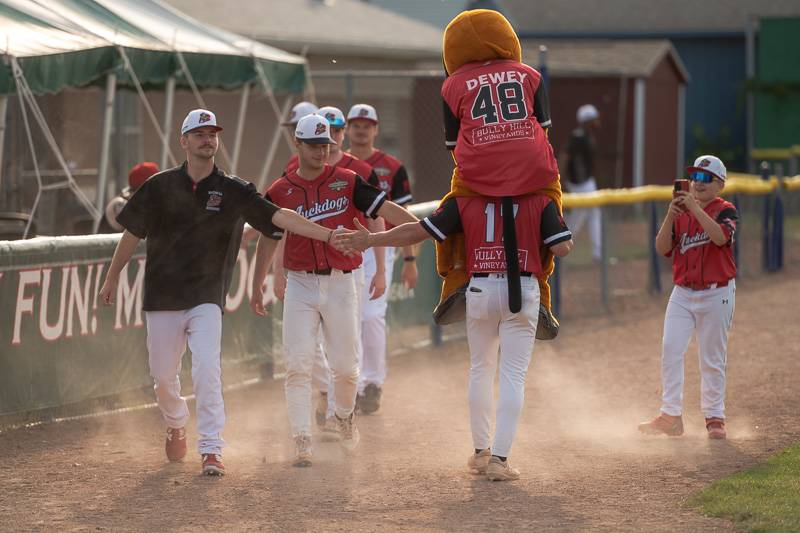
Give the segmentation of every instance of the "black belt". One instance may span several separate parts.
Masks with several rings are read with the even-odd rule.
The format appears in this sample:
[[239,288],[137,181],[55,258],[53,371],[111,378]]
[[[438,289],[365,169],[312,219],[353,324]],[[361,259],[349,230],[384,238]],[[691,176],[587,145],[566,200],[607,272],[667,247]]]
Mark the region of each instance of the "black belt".
[[[497,274],[508,275],[504,272],[491,273],[481,272],[477,272],[479,273],[474,273],[473,272],[472,277],[481,278],[487,278],[492,274]],[[520,275],[522,277],[534,277],[534,274],[530,272],[521,272]]]
[[[326,276],[331,274],[333,270],[332,268],[329,268],[325,269],[317,269],[304,271],[308,274],[313,274]],[[341,270],[342,274],[347,274],[352,272],[352,270]]]

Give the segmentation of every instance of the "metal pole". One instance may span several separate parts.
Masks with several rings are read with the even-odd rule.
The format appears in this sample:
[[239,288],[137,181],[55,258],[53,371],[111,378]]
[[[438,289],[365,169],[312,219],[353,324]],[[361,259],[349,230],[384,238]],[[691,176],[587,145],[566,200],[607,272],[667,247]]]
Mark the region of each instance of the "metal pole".
[[105,212],[105,204],[106,200],[105,195],[108,176],[110,153],[110,146],[113,123],[113,118],[114,102],[116,86],[116,76],[113,72],[107,75],[105,106],[105,110],[100,162],[98,173],[98,181],[95,202],[95,206],[98,212],[93,223],[93,233],[97,233],[101,221]]
[[686,121],[686,111],[685,107],[686,97],[686,84],[680,84],[678,91],[678,148],[676,174],[679,177],[683,175],[685,164],[685,141],[686,137],[685,133]]
[[162,148],[159,168],[162,170],[166,168],[168,163],[168,158],[170,154],[170,146],[171,128],[173,119],[174,105],[174,99],[176,87],[176,80],[174,75],[168,78],[165,87],[165,108],[163,120],[163,129]]
[[660,258],[655,245],[655,241],[658,230],[658,216],[657,203],[654,201],[650,201],[650,241],[649,245],[651,266],[650,271],[651,278],[650,289],[650,293],[661,294],[660,264]]
[[771,270],[776,272],[782,268],[783,260],[783,217],[784,217],[781,193],[784,175],[782,164],[776,164],[776,174],[778,186],[771,196],[773,198],[772,223]]
[[607,223],[606,223],[608,206],[600,206],[601,220],[601,297],[603,306],[606,311],[610,310],[609,299],[609,279],[608,264],[609,260],[607,232]]
[[645,107],[646,87],[644,78],[637,78],[635,82],[634,99],[634,157],[633,180],[633,186],[638,187],[644,185],[645,159]]
[[[755,162],[753,159],[752,154],[755,144],[754,134],[755,126],[755,112],[754,95],[752,90],[746,90],[746,157],[748,172],[755,173]],[[746,24],[745,42],[746,46],[745,54],[746,70],[746,78],[747,82],[751,82],[755,79],[756,73],[756,53],[755,46],[756,20],[752,17],[748,17]]]
[[7,118],[7,102],[8,98],[5,94],[0,97],[0,191],[2,191],[3,165],[4,142]]
[[[770,195],[764,195],[764,209],[762,223],[762,269],[769,272],[770,266]],[[770,175],[770,171],[768,162],[762,160],[761,167],[761,176],[764,181],[769,180]]]
[[354,104],[354,76],[352,71],[348,71],[345,76],[346,92],[346,106],[345,115],[349,110]]
[[246,116],[247,109],[249,101],[249,96],[251,85],[251,83],[246,83],[242,89],[239,111],[237,119],[237,126],[234,143],[231,165],[231,173],[235,175],[237,174],[238,164]]
[[441,346],[443,343],[443,330],[442,326],[438,325],[434,322],[431,322],[430,330],[430,334],[431,344],[434,346]]
[[281,137],[281,133],[283,118],[287,116],[291,106],[292,99],[292,95],[288,95],[285,101],[276,125],[269,148],[260,173],[257,185],[257,190],[262,191],[266,188],[268,175],[270,169],[276,154]]

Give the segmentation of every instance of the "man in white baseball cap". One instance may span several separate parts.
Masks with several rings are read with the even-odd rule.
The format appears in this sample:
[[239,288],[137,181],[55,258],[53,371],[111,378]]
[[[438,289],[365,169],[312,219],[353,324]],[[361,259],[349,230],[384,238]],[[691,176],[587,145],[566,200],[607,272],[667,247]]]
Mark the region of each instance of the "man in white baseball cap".
[[217,122],[216,115],[211,111],[203,109],[195,109],[188,113],[183,122],[181,129],[181,135],[185,135],[191,131],[203,127],[209,127],[218,132],[224,130]]
[[331,138],[330,131],[330,127],[327,119],[314,113],[306,116],[298,121],[295,130],[295,138],[300,142],[313,145],[329,145],[337,143]]
[[318,107],[313,103],[306,101],[302,101],[295,105],[292,109],[288,119],[282,124],[288,126],[293,126],[297,124],[299,120],[308,115],[317,113]]
[[[576,113],[578,127],[571,132],[565,152],[561,157],[566,158],[566,164],[561,166],[563,175],[567,179],[562,182],[568,192],[581,193],[589,193],[597,190],[597,184],[594,174],[594,163],[596,152],[596,133],[600,126],[600,117],[599,112],[593,104],[586,104],[579,107]],[[588,228],[593,258],[598,262],[601,258],[602,253],[601,244],[601,214],[599,208],[586,208],[572,209],[567,218],[567,224],[575,236],[579,233],[583,225],[588,221]]]
[[362,119],[371,121],[377,124],[378,120],[377,112],[373,106],[362,103],[353,105],[349,111],[347,117],[348,121],[355,119]]

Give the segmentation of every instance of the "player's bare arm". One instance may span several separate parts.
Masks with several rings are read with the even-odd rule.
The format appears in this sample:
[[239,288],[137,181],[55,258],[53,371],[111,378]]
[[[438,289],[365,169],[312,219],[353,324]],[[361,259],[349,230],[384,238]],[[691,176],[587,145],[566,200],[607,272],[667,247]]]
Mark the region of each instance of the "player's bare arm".
[[286,236],[285,233],[278,245],[274,254],[272,263],[273,283],[273,290],[275,295],[280,301],[284,300],[287,283],[286,275],[284,267],[284,257],[286,242]]
[[273,239],[267,238],[262,235],[258,241],[256,253],[256,260],[251,290],[250,307],[257,315],[266,316],[267,314],[263,301],[263,297],[264,283],[269,266],[273,259],[274,254],[279,242]]
[[431,237],[418,222],[408,222],[395,227],[387,231],[376,233],[371,233],[355,218],[356,231],[337,234],[332,240],[345,250],[362,251],[374,246],[402,246],[413,245]]
[[[376,267],[374,276],[370,282],[369,288],[370,300],[374,300],[380,298],[384,293],[386,289],[385,266],[386,260],[385,247],[374,247],[375,263]],[[371,233],[380,232],[385,230],[385,223],[383,219],[379,217],[375,219],[367,218],[367,227]]]
[[557,243],[549,247],[550,251],[556,256],[562,258],[568,255],[571,251],[573,247],[573,241],[571,238],[570,240]]
[[670,202],[668,210],[664,220],[657,234],[655,244],[657,252],[662,255],[669,253],[673,246],[672,239],[673,224],[675,219],[680,215],[682,207],[678,197],[676,197]]
[[680,190],[676,195],[682,206],[695,217],[706,232],[712,242],[718,246],[722,246],[728,243],[728,239],[719,223],[708,215],[692,194]]
[[106,305],[114,304],[120,272],[130,260],[140,240],[140,239],[125,229],[116,248],[103,285],[99,293],[100,300]]
[[[377,211],[377,215],[383,218],[391,224],[395,226],[399,226],[406,223],[411,222],[416,223],[420,221],[413,214],[403,207],[390,201],[385,201]],[[396,246],[405,246],[404,244]]]
[[282,208],[275,213],[272,219],[273,224],[283,229],[301,236],[325,242],[329,242],[333,230],[324,227],[312,222],[295,212],[285,208]]

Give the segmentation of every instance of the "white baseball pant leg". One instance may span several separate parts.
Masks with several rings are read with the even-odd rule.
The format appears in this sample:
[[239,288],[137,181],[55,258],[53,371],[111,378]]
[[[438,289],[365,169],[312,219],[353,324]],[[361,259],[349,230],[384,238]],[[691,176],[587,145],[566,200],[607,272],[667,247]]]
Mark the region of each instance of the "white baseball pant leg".
[[386,314],[388,306],[388,298],[391,286],[395,253],[395,247],[386,247],[385,271],[386,275],[386,290],[382,296],[374,300],[370,300],[368,289],[376,270],[374,250],[370,248],[364,252],[364,261],[363,265],[365,282],[365,288],[362,299],[363,308],[361,318],[361,337],[363,348],[363,354],[361,364],[361,377],[359,381],[359,393],[362,393],[367,384],[374,384],[381,387],[385,381],[387,373],[386,350]]
[[[322,330],[320,328],[318,348],[315,354],[312,375],[312,382],[314,389],[322,392],[326,392],[327,396],[327,408],[326,417],[331,418],[334,414],[335,410],[334,387],[329,364],[322,344],[323,340]],[[356,300],[359,307],[358,316],[361,316],[360,306],[362,305],[362,296],[364,288],[364,275],[363,268],[359,268],[352,272],[355,279],[356,287]],[[359,331],[356,339],[358,343],[358,356],[359,366],[362,358],[361,327],[361,321],[357,319],[357,324]]]
[[146,312],[149,363],[158,405],[168,426],[174,428],[184,427],[188,423],[189,413],[185,399],[180,396],[180,383],[179,376],[182,356],[188,343],[192,356],[192,377],[196,399],[196,408],[199,454],[220,454],[224,444],[221,434],[225,423],[225,416],[221,377],[221,351],[222,317],[221,309],[216,304],[202,304],[187,310],[179,311],[156,311]]
[[352,275],[334,271],[329,277],[292,271],[288,275],[286,295],[284,303],[283,332],[284,356],[287,371],[285,387],[288,414],[293,436],[311,435],[311,374],[317,342],[317,334],[321,325],[333,380],[335,413],[342,418],[349,416],[354,407],[358,377],[356,314],[357,310],[355,282]]
[[684,367],[685,355],[692,334],[697,331],[699,363],[701,374],[701,409],[707,418],[715,417],[724,418],[724,401],[726,385],[727,343],[735,306],[735,283],[732,279],[727,286],[700,291],[696,291],[680,286],[675,286],[670,297],[665,316],[662,350],[662,413],[678,417],[683,412]]
[[[467,334],[471,357],[469,388],[468,393],[473,444],[475,449],[491,448],[494,455],[506,457],[510,454],[524,400],[525,381],[534,346],[540,297],[538,283],[535,278],[522,277],[522,310],[518,313],[511,313],[508,308],[507,281],[503,275],[493,275],[488,278],[472,278],[467,293]],[[499,397],[496,411],[495,438],[491,446],[491,418],[493,406],[493,383],[498,364],[498,347],[499,351]]]
[[[577,208],[571,209],[566,218],[567,224],[574,236],[578,234],[584,224],[588,221],[588,229],[593,258],[598,259],[602,258],[601,227],[602,220],[599,206],[591,208]],[[593,192],[597,191],[597,185],[594,177],[591,177],[584,182],[579,184],[575,184],[570,182],[565,182],[568,192],[581,193]]]

